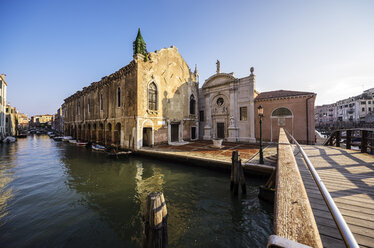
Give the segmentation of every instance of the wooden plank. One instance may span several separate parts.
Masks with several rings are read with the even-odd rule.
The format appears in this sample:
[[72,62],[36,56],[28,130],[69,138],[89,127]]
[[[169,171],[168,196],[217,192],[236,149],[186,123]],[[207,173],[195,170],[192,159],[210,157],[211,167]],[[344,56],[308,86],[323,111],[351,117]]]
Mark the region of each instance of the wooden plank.
[[[358,243],[366,246],[373,247],[374,243],[374,239],[369,230],[359,226],[357,226],[351,223],[347,223]],[[332,223],[325,218],[329,215],[327,215],[326,212],[315,210],[314,212],[317,219],[317,216],[320,217],[321,221],[322,224],[328,226],[334,227],[333,224],[335,223]]]
[[[374,182],[374,157],[354,151],[346,150],[340,148],[318,147],[307,146],[305,151],[314,165],[322,180],[333,198],[360,246],[363,247],[374,247],[374,187],[369,183]],[[320,227],[321,237],[328,236],[335,238],[337,233],[329,228],[333,228],[337,225],[331,221],[331,214],[325,209],[324,205],[321,201],[321,196],[319,191],[305,164],[301,164],[299,158],[297,159],[304,182],[315,216],[318,226]]]
[[278,153],[278,159],[276,181],[275,209],[274,224],[274,231],[276,235],[313,247],[323,247],[316,223],[314,217],[296,162],[291,146],[283,129],[281,127],[279,136]]

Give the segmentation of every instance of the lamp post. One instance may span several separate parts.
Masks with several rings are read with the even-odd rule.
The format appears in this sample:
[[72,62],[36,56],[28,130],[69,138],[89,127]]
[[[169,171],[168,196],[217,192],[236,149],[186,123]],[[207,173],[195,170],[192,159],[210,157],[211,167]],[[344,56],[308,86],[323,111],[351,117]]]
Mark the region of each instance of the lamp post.
[[262,164],[264,164],[263,156],[263,152],[262,137],[262,119],[264,115],[263,114],[263,108],[261,104],[258,108],[258,114],[260,121],[260,152],[259,150],[260,159],[259,163]]

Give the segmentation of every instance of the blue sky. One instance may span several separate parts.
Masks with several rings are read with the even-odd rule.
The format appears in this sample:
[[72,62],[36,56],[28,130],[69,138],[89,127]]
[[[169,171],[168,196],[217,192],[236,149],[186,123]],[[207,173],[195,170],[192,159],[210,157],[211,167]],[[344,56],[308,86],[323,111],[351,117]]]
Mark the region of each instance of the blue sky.
[[234,72],[237,77],[247,76],[252,65],[255,69],[257,91],[267,91],[281,89],[317,92],[317,104],[330,103],[340,99],[361,93],[363,89],[374,88],[374,1],[166,1],[162,0],[154,1],[81,1],[75,0],[47,1],[35,0],[31,1],[1,0],[0,30],[1,34],[0,49],[0,73],[7,73],[8,93],[8,102],[29,115],[49,113],[54,113],[66,97],[104,76],[112,73],[132,61],[132,43],[140,26],[149,52],[173,45],[177,48],[192,69],[198,64],[200,75],[200,86],[215,70],[215,60],[220,59],[222,72]]

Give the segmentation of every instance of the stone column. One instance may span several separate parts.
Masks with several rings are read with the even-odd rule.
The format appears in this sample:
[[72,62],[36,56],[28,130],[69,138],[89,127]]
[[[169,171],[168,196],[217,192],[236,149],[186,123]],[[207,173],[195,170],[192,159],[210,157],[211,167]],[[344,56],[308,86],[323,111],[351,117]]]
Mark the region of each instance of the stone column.
[[167,120],[168,134],[168,144],[172,143],[171,142],[171,127],[170,120]]
[[229,124],[228,131],[229,135],[227,140],[230,142],[234,142],[238,141],[238,128],[236,124],[237,120],[237,111],[236,113],[238,99],[237,98],[237,88],[235,84],[236,83],[232,84],[230,89],[229,92],[230,95],[229,96],[230,105],[229,112]]
[[256,142],[255,133],[255,113],[257,113],[257,110],[255,109],[254,100],[255,81],[254,69],[252,66],[250,70],[251,72],[249,79],[250,87],[250,93],[249,91],[250,97],[249,118],[249,131],[250,129],[249,138],[249,142],[253,142],[254,143]]
[[205,122],[203,139],[206,140],[210,140],[212,139],[211,134],[211,106],[210,93],[206,93],[205,95],[204,93],[205,101]]

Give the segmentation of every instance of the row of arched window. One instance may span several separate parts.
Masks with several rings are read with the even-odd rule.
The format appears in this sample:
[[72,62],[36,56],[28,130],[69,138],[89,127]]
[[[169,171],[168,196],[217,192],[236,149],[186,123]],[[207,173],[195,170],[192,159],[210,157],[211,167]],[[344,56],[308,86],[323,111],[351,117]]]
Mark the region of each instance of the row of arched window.
[[[158,109],[158,92],[156,84],[153,82],[148,85],[148,109],[150,110],[157,111]],[[192,93],[189,100],[189,112],[192,116],[196,114],[196,101],[195,97]],[[119,86],[117,89],[117,107],[121,107],[121,89]],[[100,111],[104,110],[103,109],[103,94],[99,94],[99,101]],[[78,101],[77,106],[77,110],[78,116],[80,113],[80,101]],[[88,99],[88,112],[90,112],[90,99]]]

